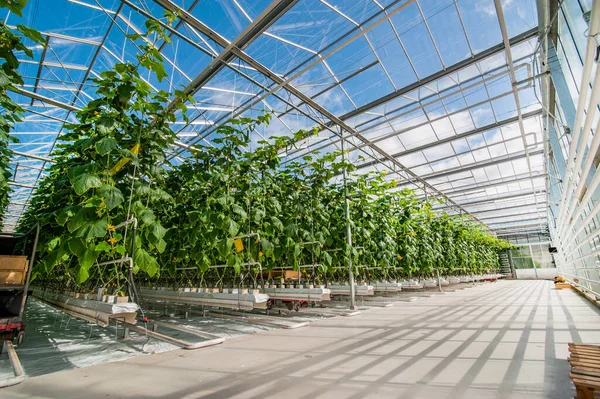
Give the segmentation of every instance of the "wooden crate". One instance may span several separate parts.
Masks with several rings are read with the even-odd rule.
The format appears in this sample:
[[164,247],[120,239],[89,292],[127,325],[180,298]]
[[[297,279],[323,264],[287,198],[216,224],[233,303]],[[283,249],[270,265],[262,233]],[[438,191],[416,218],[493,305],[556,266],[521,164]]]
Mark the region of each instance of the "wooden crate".
[[22,271],[0,270],[0,285],[23,285],[25,280],[26,272]]
[[296,280],[299,279],[300,275],[300,271],[288,270],[273,270],[269,271],[269,278],[275,278],[292,279]]
[[18,256],[0,255],[0,285],[23,285],[25,281],[27,271],[28,263],[26,256]]
[[553,286],[555,286],[555,289],[566,289],[571,288],[571,285],[568,283],[557,283]]
[[596,345],[590,345],[569,343],[569,348],[570,356],[568,360],[571,366],[571,371],[570,376],[576,388],[577,394],[577,398],[582,399],[594,399],[596,395],[600,392],[600,347]]
[[20,270],[22,271],[27,270],[28,262],[26,256],[20,256],[0,255],[0,270]]

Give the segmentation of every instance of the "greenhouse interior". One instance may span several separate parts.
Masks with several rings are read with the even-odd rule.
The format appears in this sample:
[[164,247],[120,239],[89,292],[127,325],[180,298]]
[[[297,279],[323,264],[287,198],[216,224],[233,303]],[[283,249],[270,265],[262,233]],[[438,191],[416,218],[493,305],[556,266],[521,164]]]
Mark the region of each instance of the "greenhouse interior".
[[537,398],[600,398],[600,0],[0,0],[0,398]]

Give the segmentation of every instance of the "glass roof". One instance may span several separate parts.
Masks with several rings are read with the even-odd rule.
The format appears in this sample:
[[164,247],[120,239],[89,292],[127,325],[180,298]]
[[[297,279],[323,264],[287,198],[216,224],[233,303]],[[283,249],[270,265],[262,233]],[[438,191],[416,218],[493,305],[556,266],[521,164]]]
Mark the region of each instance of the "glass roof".
[[186,148],[198,142],[211,143],[217,126],[234,116],[256,116],[267,110],[274,113],[273,123],[256,131],[256,139],[322,126],[321,134],[299,144],[298,149],[282,155],[287,163],[315,150],[324,152],[340,148],[343,131],[351,157],[360,172],[383,171],[401,187],[415,188],[420,195],[446,198],[439,208],[451,213],[470,213],[500,235],[523,231],[547,231],[547,205],[540,95],[533,76],[538,24],[535,0],[508,1],[490,0],[117,0],[30,0],[22,18],[6,13],[0,16],[10,25],[24,23],[40,31],[49,45],[33,47],[34,60],[20,57],[24,93],[13,97],[28,110],[25,119],[11,133],[21,141],[12,145],[14,181],[10,207],[3,223],[8,231],[15,227],[50,159],[56,141],[63,132],[63,123],[74,121],[74,112],[94,98],[93,78],[117,62],[134,59],[138,49],[125,35],[143,30],[147,17],[163,21],[164,9],[179,11],[181,18],[170,31],[174,43],[159,47],[165,58],[169,78],[161,83],[150,77],[148,83],[171,93],[187,86],[196,102],[188,108],[189,124],[180,115],[173,127],[180,140],[171,150],[171,163],[181,163],[189,154]]

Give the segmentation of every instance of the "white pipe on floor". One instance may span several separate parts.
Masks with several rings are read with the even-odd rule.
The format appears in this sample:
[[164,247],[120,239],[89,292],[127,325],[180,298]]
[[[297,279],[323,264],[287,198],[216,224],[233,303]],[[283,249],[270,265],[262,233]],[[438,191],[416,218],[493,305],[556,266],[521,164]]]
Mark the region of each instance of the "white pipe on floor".
[[0,380],[0,388],[12,386],[21,383],[26,377],[13,345],[12,341],[8,340],[2,343],[6,346],[10,362],[15,376]]
[[[565,177],[563,183],[563,192],[560,203],[564,205],[568,192],[571,188],[573,181],[569,176],[569,172],[573,165],[575,160],[577,145],[579,138],[583,115],[587,99],[591,74],[597,47],[595,36],[599,31],[600,27],[600,0],[594,0],[591,12],[586,51],[583,70],[580,87],[580,91],[576,113],[575,124],[572,134],[572,138],[569,150],[569,156],[566,168]],[[564,217],[565,207],[561,205],[557,220],[560,227]]]

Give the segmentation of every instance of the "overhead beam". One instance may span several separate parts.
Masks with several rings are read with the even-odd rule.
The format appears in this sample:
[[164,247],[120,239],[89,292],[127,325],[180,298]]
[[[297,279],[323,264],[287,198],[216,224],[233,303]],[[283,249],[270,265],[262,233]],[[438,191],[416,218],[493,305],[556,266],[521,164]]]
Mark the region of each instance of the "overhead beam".
[[52,163],[53,162],[55,161],[50,158],[41,156],[33,154],[31,154],[13,150],[12,153],[17,156],[20,156],[38,160]]
[[[420,176],[423,180],[443,177],[455,174],[469,171],[506,162],[517,160],[524,158],[528,156],[533,156],[543,154],[543,149],[537,151],[531,152],[528,154],[523,153],[515,154],[511,154],[507,156],[493,158],[485,162],[476,163],[472,166],[468,167],[458,167],[442,172],[425,175]],[[408,181],[398,185],[400,186],[404,186],[412,183],[412,181]]]
[[56,107],[71,111],[75,111],[75,112],[79,110],[79,108],[69,105],[42,95],[25,90],[15,86],[13,86],[8,89],[16,93],[32,99],[40,101],[44,103],[52,105]]
[[[485,199],[466,202],[461,203],[461,206],[464,207],[477,204],[506,200],[527,196],[532,195],[543,195],[547,192],[543,191],[537,191],[530,191],[519,193],[513,193]],[[434,210],[448,208],[443,206],[434,208]]]
[[[453,136],[442,139],[426,144],[406,150],[392,154],[391,155],[396,158],[411,154],[430,148],[455,141],[462,138],[467,138],[474,135],[486,132],[487,131],[498,128],[514,123],[518,122],[518,117],[513,117],[501,121],[486,125],[476,129]],[[357,166],[357,169],[359,169],[375,165],[381,163],[382,160],[375,160],[366,162]],[[540,109],[523,115],[523,118],[528,118],[538,116],[542,114],[542,110]]]
[[[493,226],[505,224],[510,223],[517,223],[533,221],[539,221],[546,222],[546,218],[540,217],[534,217],[536,218],[531,218],[514,220],[510,220],[497,222],[493,222],[489,223],[490,227]],[[528,216],[530,215],[522,214],[515,214],[517,215],[512,215],[512,217],[519,216]],[[499,217],[495,218],[486,218],[485,220],[499,219],[497,218]],[[507,216],[503,218],[506,218],[511,216]]]
[[[530,204],[508,206],[507,206],[500,208],[491,209],[479,210],[473,211],[473,213],[477,213],[479,215],[486,213],[496,212],[509,210],[514,209],[520,209],[528,207],[534,207],[536,206],[535,202]],[[482,219],[486,217],[481,217]]]
[[[194,27],[224,48],[222,52],[209,63],[209,65],[202,70],[183,91],[182,97],[192,95],[200,89],[228,63],[232,61],[236,56],[236,49],[243,50],[291,8],[299,0],[283,0],[275,1],[266,9],[239,35],[231,42],[192,16],[188,11],[183,9],[167,0],[155,0],[153,1],[166,9],[172,11],[179,9],[185,11],[184,13],[178,13],[179,18]],[[180,100],[178,96],[167,106],[166,111],[173,109]],[[193,18],[193,25],[189,23]]]
[[[498,181],[490,182],[490,184],[484,184],[476,186],[471,186],[464,188],[460,188],[455,190],[449,191],[444,190],[444,193],[449,196],[453,196],[458,194],[462,194],[470,192],[509,184],[516,183],[524,181],[529,181],[531,177],[527,176],[525,177],[519,177],[504,181]],[[545,174],[535,175],[534,178],[542,178],[546,176]]]

